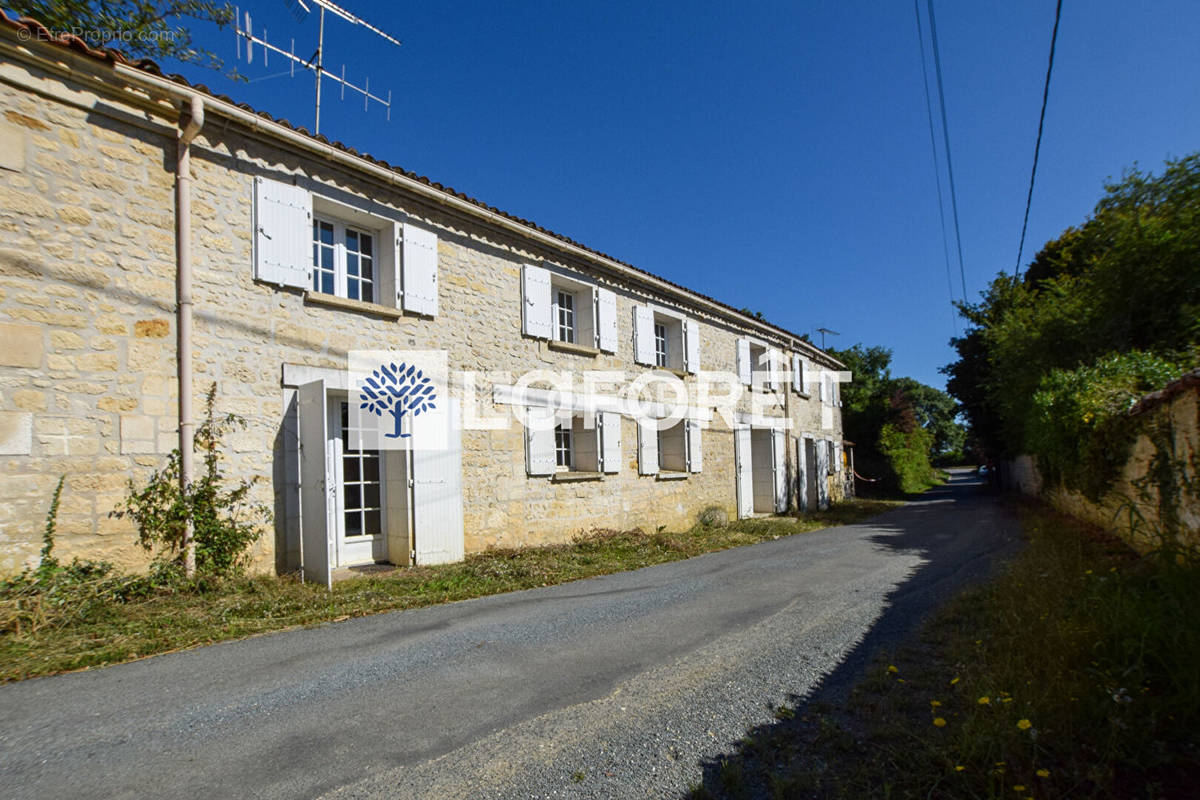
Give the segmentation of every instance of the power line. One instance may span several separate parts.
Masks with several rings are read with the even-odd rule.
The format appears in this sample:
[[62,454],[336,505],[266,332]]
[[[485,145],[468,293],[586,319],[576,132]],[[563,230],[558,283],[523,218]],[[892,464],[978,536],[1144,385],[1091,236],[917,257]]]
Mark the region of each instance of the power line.
[[927,61],[924,45],[924,37],[920,17],[919,0],[914,0],[914,11],[916,19],[922,70],[924,95],[925,96],[935,179],[937,189],[938,207],[942,236],[943,249],[948,291],[952,312],[951,316],[954,335],[958,334],[957,317],[952,307],[954,299],[948,242],[948,235],[944,211],[944,201],[936,143],[936,138],[932,110],[932,103],[929,89]]
[[1057,35],[1061,16],[1062,0],[1058,0],[1049,53],[1048,66],[1045,81],[1034,155],[1021,235],[1018,256],[1014,272],[1014,278],[1019,276],[1028,221],[1035,182],[1043,133],[1044,123],[1055,53]]
[[962,300],[966,303],[965,271],[962,251],[961,236],[948,128],[940,54],[937,36],[933,0],[927,0],[927,4],[938,91],[949,186],[950,190],[958,259],[962,286]]

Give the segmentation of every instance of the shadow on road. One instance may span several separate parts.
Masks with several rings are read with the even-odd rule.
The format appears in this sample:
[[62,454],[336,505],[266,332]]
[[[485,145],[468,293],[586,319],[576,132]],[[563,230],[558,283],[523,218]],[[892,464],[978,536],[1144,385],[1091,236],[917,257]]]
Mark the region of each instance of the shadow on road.
[[[824,704],[841,705],[879,652],[901,645],[918,630],[930,613],[970,584],[987,577],[998,563],[1014,555],[1019,545],[1019,526],[1010,508],[970,470],[952,471],[950,482],[913,498],[911,504],[862,525],[879,531],[868,538],[880,548],[918,555],[924,563],[888,595],[883,613],[834,670],[824,676],[807,695],[789,695],[788,702],[796,711],[794,717],[763,724],[746,732],[754,741],[794,731],[798,737],[805,713]],[[741,747],[704,762],[701,785],[714,797],[727,797],[722,777],[726,770],[746,776],[748,782],[739,789],[738,797],[767,795],[755,777],[763,766]]]

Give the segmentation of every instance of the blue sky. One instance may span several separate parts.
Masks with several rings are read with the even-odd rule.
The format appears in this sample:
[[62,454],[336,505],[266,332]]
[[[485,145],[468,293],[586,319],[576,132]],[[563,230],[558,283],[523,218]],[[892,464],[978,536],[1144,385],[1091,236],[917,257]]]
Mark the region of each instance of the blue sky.
[[[393,94],[392,120],[326,85],[321,132],[626,261],[733,304],[762,311],[772,321],[800,333],[824,326],[842,332],[830,345],[879,344],[895,350],[894,371],[941,387],[955,323],[950,308],[913,4],[909,2],[735,3],[518,3],[452,2],[400,5],[344,0],[343,5],[405,41],[400,49],[337,19],[326,20],[327,65]],[[1197,148],[1200,8],[1191,2],[1065,1],[1025,260],[1064,228],[1082,221],[1097,201],[1104,180],[1136,162],[1148,170]],[[1054,0],[969,3],[937,1],[936,10],[961,225],[967,294],[972,300],[997,272],[1015,266],[1054,10]],[[238,85],[211,71],[170,63],[191,79],[306,127],[312,126],[312,78],[274,76],[285,64],[256,60],[237,67],[254,82]],[[243,2],[259,31],[308,55],[316,41],[316,15],[297,24],[281,1]],[[235,63],[234,34],[199,30],[200,42]],[[961,294],[956,260],[952,262],[955,296]]]

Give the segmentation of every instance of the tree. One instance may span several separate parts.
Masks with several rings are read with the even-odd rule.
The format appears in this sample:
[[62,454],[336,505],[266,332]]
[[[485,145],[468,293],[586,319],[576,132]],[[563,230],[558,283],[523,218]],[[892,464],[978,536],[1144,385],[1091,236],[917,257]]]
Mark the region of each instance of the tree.
[[169,0],[165,3],[142,0],[26,0],[5,5],[20,14],[36,19],[55,32],[74,33],[91,45],[112,47],[134,58],[148,58],[158,60],[169,58],[220,70],[224,63],[215,53],[195,46],[189,29],[183,22],[187,20],[211,23],[223,28],[234,21],[234,7],[228,3],[205,0]]
[[410,434],[402,432],[402,420],[410,411],[414,418],[426,410],[435,410],[436,395],[431,379],[413,365],[402,362],[399,366],[392,364],[381,365],[366,380],[360,392],[361,408],[380,417],[387,413],[392,417],[394,428],[392,433],[385,434],[385,438],[408,438]]
[[1035,400],[1053,374],[1061,384],[1084,392],[1083,382],[1064,381],[1062,374],[1078,372],[1083,377],[1101,375],[1088,370],[1115,355],[1139,352],[1183,365],[1195,364],[1200,353],[1200,153],[1168,162],[1159,176],[1128,169],[1118,182],[1109,182],[1091,217],[1047,243],[1034,258],[1021,281],[1003,274],[994,279],[978,304],[959,306],[971,325],[962,337],[951,340],[959,359],[942,370],[949,376],[948,389],[961,403],[973,436],[992,457],[1036,452],[1048,440],[1042,423],[1040,433],[1031,433],[1030,422],[1045,412]]

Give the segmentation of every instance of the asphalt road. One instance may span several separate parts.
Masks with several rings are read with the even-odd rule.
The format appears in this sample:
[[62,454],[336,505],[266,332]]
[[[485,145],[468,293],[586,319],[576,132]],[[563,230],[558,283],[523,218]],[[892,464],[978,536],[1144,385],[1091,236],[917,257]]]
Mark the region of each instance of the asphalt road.
[[701,778],[700,763],[727,749],[751,726],[771,719],[770,705],[853,679],[872,650],[903,638],[928,610],[1014,547],[1016,527],[1008,512],[963,472],[948,486],[867,523],[795,536],[675,563],[552,587],[355,620],[202,648],[93,671],[0,686],[0,795],[11,797],[528,797],[670,796]]

